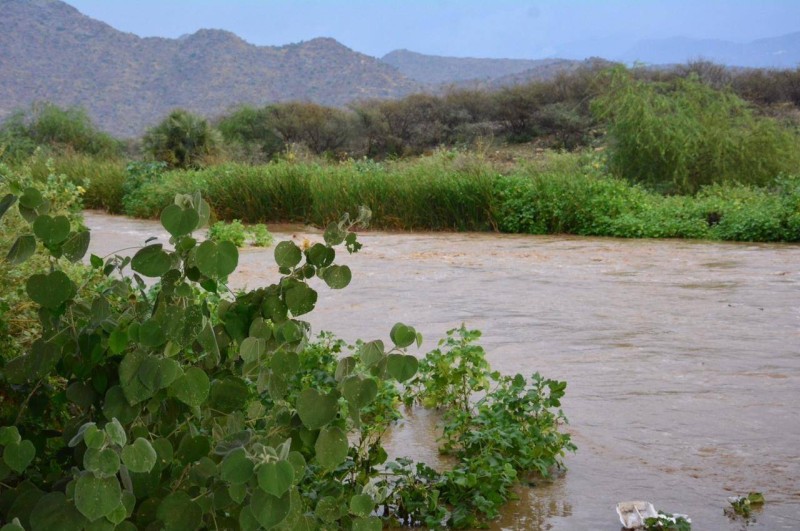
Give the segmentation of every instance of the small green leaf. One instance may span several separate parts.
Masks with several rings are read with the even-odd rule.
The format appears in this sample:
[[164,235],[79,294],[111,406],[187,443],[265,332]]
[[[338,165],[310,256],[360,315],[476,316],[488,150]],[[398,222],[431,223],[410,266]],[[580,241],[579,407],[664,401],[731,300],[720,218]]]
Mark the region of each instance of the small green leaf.
[[384,358],[385,347],[382,341],[376,340],[364,344],[359,351],[359,355],[362,362],[367,367],[371,367],[375,365]]
[[339,227],[338,223],[332,222],[327,227],[325,231],[323,236],[326,243],[331,246],[335,246],[341,244],[345,240],[347,233]]
[[127,436],[124,428],[116,418],[111,418],[113,419],[104,426],[104,430],[113,444],[122,447],[127,443]]
[[350,505],[350,512],[357,516],[366,517],[374,510],[374,503],[372,499],[369,495],[361,494],[351,496]]
[[254,465],[253,461],[247,457],[246,452],[243,448],[237,448],[226,455],[221,464],[221,471],[220,475],[221,479],[232,484],[244,484],[248,482],[253,475]]
[[239,353],[242,359],[247,363],[255,362],[261,359],[266,350],[266,340],[254,337],[248,337],[241,343]]
[[324,269],[323,279],[330,288],[335,289],[342,289],[349,285],[352,278],[352,274],[350,268],[347,266],[342,266],[334,265]]
[[32,442],[28,440],[23,440],[9,444],[4,447],[3,454],[3,460],[8,467],[14,472],[21,473],[25,470],[35,457],[36,451]]
[[206,373],[201,369],[195,367],[191,367],[180,377],[172,383],[169,388],[173,396],[190,406],[194,407],[198,407],[207,399],[210,389],[210,382]]
[[161,214],[161,222],[163,227],[174,237],[184,236],[191,233],[197,226],[200,219],[197,211],[193,208],[182,208],[175,204],[165,207]]
[[323,468],[330,469],[334,469],[344,462],[347,456],[349,447],[347,437],[343,430],[337,427],[325,427],[320,433],[315,444],[316,457],[318,462]]
[[139,415],[140,407],[132,406],[126,397],[122,386],[113,386],[106,391],[102,407],[102,411],[106,418],[117,418],[122,423],[127,424],[133,421]]
[[83,438],[85,443],[88,448],[99,449],[105,445],[106,439],[106,434],[95,425],[92,424],[87,426],[87,427],[83,433]]
[[198,268],[202,274],[212,278],[222,278],[227,276],[235,270],[238,263],[238,250],[234,244],[229,241],[215,242],[207,240],[200,244],[196,249],[195,260]]
[[151,471],[155,465],[157,460],[157,455],[155,450],[149,441],[139,436],[132,445],[123,447],[121,454],[122,461],[131,472],[147,473]]
[[257,476],[259,487],[266,492],[276,497],[280,497],[288,491],[294,481],[294,468],[291,463],[285,460],[282,460],[277,462],[265,463],[259,466],[257,472]]
[[338,412],[338,398],[336,394],[322,395],[316,389],[310,388],[305,388],[298,397],[296,404],[298,415],[305,426],[310,430],[315,430],[324,426],[334,420]]
[[10,249],[6,257],[6,260],[15,265],[21,264],[31,257],[36,252],[36,238],[32,235],[23,235],[18,237]]
[[54,309],[74,297],[77,291],[74,284],[64,272],[56,270],[47,275],[43,274],[32,275],[28,280],[26,284],[26,290],[31,299],[45,308]]
[[397,347],[401,348],[405,348],[413,344],[417,339],[417,335],[415,329],[402,323],[396,323],[393,327],[390,333],[390,338]]
[[77,509],[92,522],[110,514],[121,504],[122,492],[117,477],[99,478],[90,474],[79,477],[75,485],[74,499]]
[[171,255],[162,249],[162,244],[152,244],[141,249],[136,253],[131,261],[131,268],[135,271],[147,277],[161,277],[170,270],[172,262]]
[[340,382],[354,371],[356,367],[357,360],[351,356],[346,357],[342,358],[338,361],[337,366],[335,373],[335,378],[337,382]]
[[288,241],[282,241],[275,247],[274,254],[275,261],[279,267],[291,268],[299,264],[302,259],[302,252],[298,246],[294,242]]
[[33,224],[33,229],[34,233],[45,245],[49,246],[56,245],[62,242],[69,236],[70,230],[70,223],[66,216],[60,216],[52,217],[48,215],[40,215],[35,220]]
[[387,370],[390,376],[394,377],[398,382],[404,382],[412,377],[416,374],[418,367],[418,362],[417,358],[411,355],[393,354],[389,354],[387,361]]
[[123,352],[126,348],[129,340],[127,330],[119,329],[115,329],[110,335],[108,340],[109,348],[113,354],[119,354]]
[[335,258],[335,250],[332,248],[317,242],[306,251],[307,262],[319,268],[326,267],[332,264]]
[[4,426],[0,428],[0,446],[19,443],[21,439],[20,435],[16,426]]
[[83,258],[88,250],[90,242],[90,233],[87,231],[74,232],[66,241],[63,246],[64,257],[73,262],[77,262]]

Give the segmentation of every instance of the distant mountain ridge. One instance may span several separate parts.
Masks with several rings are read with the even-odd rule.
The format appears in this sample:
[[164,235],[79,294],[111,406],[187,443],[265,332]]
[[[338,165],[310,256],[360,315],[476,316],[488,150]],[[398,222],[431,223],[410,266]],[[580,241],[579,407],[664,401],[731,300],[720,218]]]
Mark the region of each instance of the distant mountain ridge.
[[259,105],[288,100],[306,100],[336,107],[361,98],[397,98],[422,89],[419,83],[410,80],[377,59],[351,50],[332,39],[324,38],[278,47],[253,46],[228,31],[202,30],[179,39],[141,38],[85,16],[71,6],[57,0],[0,0],[0,120],[15,110],[43,100],[64,106],[81,105],[102,129],[122,137],[137,136],[177,106],[208,116],[218,115],[234,105],[246,103]]

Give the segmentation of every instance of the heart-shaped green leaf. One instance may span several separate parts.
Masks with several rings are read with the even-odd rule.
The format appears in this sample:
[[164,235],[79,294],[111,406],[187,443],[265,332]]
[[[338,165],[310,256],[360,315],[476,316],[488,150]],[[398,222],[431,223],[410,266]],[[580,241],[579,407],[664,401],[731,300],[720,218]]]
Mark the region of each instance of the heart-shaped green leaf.
[[324,426],[334,420],[338,412],[338,396],[334,393],[327,395],[322,395],[316,389],[308,388],[302,391],[297,400],[296,407],[301,420],[306,427],[310,430],[315,430]]
[[28,440],[20,440],[22,441],[12,443],[5,446],[3,452],[3,460],[10,469],[18,473],[22,473],[32,461],[36,453],[35,448],[32,442]]
[[417,335],[415,329],[402,323],[396,323],[391,330],[390,337],[393,342],[397,347],[404,348],[413,344],[417,339]]
[[120,460],[119,456],[114,450],[107,448],[100,450],[92,448],[88,448],[84,455],[84,465],[85,469],[93,473],[98,477],[112,477],[116,475],[120,468]]
[[324,269],[322,278],[331,289],[342,289],[349,285],[352,278],[352,274],[350,268],[347,266],[332,265]]
[[412,377],[416,374],[418,367],[418,361],[416,357],[410,355],[390,354],[387,360],[387,370],[390,375],[400,382],[404,382]]
[[131,261],[131,268],[135,271],[147,277],[161,277],[170,270],[172,261],[170,254],[166,252],[162,249],[162,244],[152,244],[141,249],[136,253]]
[[30,515],[30,529],[33,531],[48,531],[52,530],[65,531],[82,531],[88,523],[71,502],[67,501],[65,494],[61,492],[50,492],[39,499]]
[[220,477],[225,481],[232,484],[244,484],[248,482],[253,475],[254,467],[253,461],[247,457],[244,448],[237,448],[226,455],[220,466],[221,470]]
[[188,494],[182,491],[178,491],[168,495],[160,503],[156,512],[157,518],[164,523],[164,529],[167,531],[182,531],[199,529],[202,522],[203,510],[197,503],[190,498]]
[[342,504],[339,499],[332,496],[324,496],[319,501],[316,506],[314,514],[321,520],[331,525],[343,516]]
[[246,405],[250,396],[250,391],[245,381],[240,378],[233,376],[229,376],[213,382],[210,393],[210,404],[212,408],[227,414],[243,409]]
[[133,444],[123,447],[121,455],[122,461],[131,472],[147,473],[151,471],[155,465],[157,460],[157,454],[150,442],[146,439],[140,437],[135,440]]
[[7,254],[6,259],[11,263],[17,265],[23,263],[35,253],[36,249],[36,238],[32,235],[23,235],[18,237]]
[[39,207],[44,201],[42,194],[37,189],[32,187],[29,187],[24,189],[22,194],[19,199],[20,205],[26,208],[31,209],[35,209]]
[[379,518],[373,516],[371,517],[360,517],[353,520],[352,531],[381,531],[383,527],[382,522]]
[[21,441],[21,437],[18,430],[17,426],[4,426],[0,428],[0,446],[6,446],[6,445],[19,443]]
[[208,397],[210,389],[210,381],[205,371],[196,367],[191,367],[180,377],[173,382],[169,388],[173,396],[190,406],[197,407],[201,405]]
[[332,248],[320,243],[316,243],[306,251],[307,262],[319,268],[326,267],[332,264],[335,258],[335,250]]
[[370,404],[376,398],[378,389],[376,382],[371,378],[363,378],[359,376],[351,376],[344,380],[342,384],[342,393],[352,407],[358,410]]
[[294,468],[291,463],[285,460],[275,462],[265,463],[259,466],[257,473],[258,484],[264,491],[277,497],[283,496],[289,489],[294,481]]
[[343,430],[337,427],[325,427],[320,433],[315,444],[316,458],[320,465],[327,469],[334,469],[344,462],[347,456],[349,447],[347,437]]
[[82,259],[85,255],[88,249],[90,241],[90,233],[87,231],[73,232],[63,245],[62,249],[65,257],[72,262],[76,262]]
[[70,230],[70,223],[66,216],[60,216],[52,217],[48,215],[40,215],[34,220],[33,227],[34,234],[47,246],[56,245],[62,242],[69,236]]
[[197,247],[195,257],[196,264],[201,273],[211,278],[220,278],[225,277],[235,271],[238,261],[238,251],[235,245],[228,241],[217,242],[209,241],[205,241]]
[[122,493],[117,477],[99,478],[90,474],[79,477],[75,484],[74,499],[77,509],[91,521],[107,516],[121,504]]
[[28,280],[26,284],[26,290],[31,299],[45,308],[54,309],[71,299],[76,293],[76,288],[74,284],[64,272],[56,270],[47,275],[43,274],[32,275]]
[[355,515],[365,517],[371,513],[375,505],[371,497],[365,494],[358,494],[351,497],[350,504],[350,512]]
[[291,268],[299,264],[302,259],[302,252],[298,246],[294,242],[288,241],[282,241],[275,247],[274,254],[275,261],[279,267]]
[[113,419],[104,426],[104,430],[112,443],[121,447],[127,444],[127,435],[122,424],[115,418],[111,418]]
[[364,344],[359,351],[359,355],[362,362],[367,367],[374,366],[384,358],[385,347],[382,341],[376,340]]
[[285,295],[286,305],[295,317],[309,312],[314,309],[317,298],[317,292],[304,283],[299,282],[286,290]]
[[325,231],[323,236],[326,243],[331,246],[335,246],[341,244],[345,240],[347,233],[336,223],[331,222],[327,227]]
[[285,520],[291,509],[291,501],[288,493],[281,497],[276,497],[259,489],[251,494],[250,503],[249,507],[254,517],[263,528],[270,529]]
[[355,358],[351,356],[346,356],[348,357],[341,358],[337,364],[337,367],[335,373],[335,378],[337,382],[341,382],[345,378],[351,374],[355,369],[357,362]]
[[175,204],[165,207],[161,214],[161,221],[162,225],[172,236],[177,237],[189,234],[197,227],[200,218],[197,211],[193,208],[183,208]]

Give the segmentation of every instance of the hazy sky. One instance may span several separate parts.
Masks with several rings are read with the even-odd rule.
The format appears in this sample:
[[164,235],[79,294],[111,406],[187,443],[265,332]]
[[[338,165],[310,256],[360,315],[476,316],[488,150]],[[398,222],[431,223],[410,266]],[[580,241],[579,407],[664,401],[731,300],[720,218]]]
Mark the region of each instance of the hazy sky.
[[232,31],[249,42],[260,45],[282,45],[321,36],[332,37],[354,50],[376,57],[400,47],[432,55],[537,58],[556,55],[564,56],[578,49],[609,56],[618,48],[623,49],[637,39],[681,36],[685,37],[721,39],[741,42],[800,31],[800,0],[134,0],[66,0],[85,14],[108,23],[118,29],[142,36],[177,37],[204,28],[217,28]]

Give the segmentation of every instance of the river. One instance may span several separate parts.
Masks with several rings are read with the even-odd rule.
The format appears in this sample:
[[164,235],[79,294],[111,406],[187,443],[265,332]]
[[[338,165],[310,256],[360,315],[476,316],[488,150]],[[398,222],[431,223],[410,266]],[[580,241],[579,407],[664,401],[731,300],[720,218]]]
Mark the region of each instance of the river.
[[[398,320],[414,326],[426,337],[419,355],[433,348],[447,330],[462,325],[483,330],[482,343],[494,368],[509,374],[535,372],[569,382],[563,406],[578,453],[567,455],[568,472],[550,482],[520,490],[520,500],[510,505],[494,529],[619,530],[614,507],[618,501],[647,500],[663,511],[690,514],[694,530],[800,529],[800,245],[742,244],[673,240],[633,240],[464,233],[396,233],[366,232],[359,236],[365,248],[355,256],[338,256],[337,262],[350,265],[354,275],[350,287],[336,292],[319,285],[319,303],[308,319],[316,331],[329,330],[346,340],[388,339],[389,328]],[[149,236],[169,237],[157,223],[86,212],[86,223],[93,230],[91,252],[100,255],[140,244]],[[393,432],[389,441],[393,451],[409,450],[413,459],[436,460],[433,444],[435,423],[426,416]],[[271,249],[243,248],[239,268],[231,280],[232,286],[258,286],[278,279]],[[762,491],[768,503],[747,522],[723,515],[727,496]],[[321,241],[320,232],[304,227],[271,227],[277,239]]]

